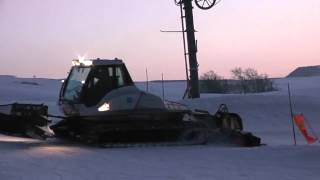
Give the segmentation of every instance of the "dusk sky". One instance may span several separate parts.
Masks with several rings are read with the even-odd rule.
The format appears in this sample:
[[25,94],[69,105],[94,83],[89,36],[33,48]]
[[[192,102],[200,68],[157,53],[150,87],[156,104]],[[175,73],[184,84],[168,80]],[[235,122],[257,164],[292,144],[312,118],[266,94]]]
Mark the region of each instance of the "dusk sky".
[[[183,55],[182,38],[181,33],[161,33],[160,30],[181,30],[179,7],[174,4],[174,0],[66,0],[0,0],[0,74],[28,77],[65,78],[71,65],[71,60],[80,55],[85,55],[89,58],[105,58],[109,59],[117,57],[124,60],[134,80],[145,80],[145,69],[148,68],[150,79],[160,79],[163,72],[166,79],[185,79],[185,71]],[[212,70],[226,78],[230,78],[230,70],[235,67],[245,68],[249,67],[256,68],[259,72],[268,74],[272,77],[280,77],[286,75],[295,68],[299,66],[320,65],[320,0],[314,0],[223,0],[215,7],[206,11],[194,7],[194,16],[197,33],[199,70],[200,74]]]

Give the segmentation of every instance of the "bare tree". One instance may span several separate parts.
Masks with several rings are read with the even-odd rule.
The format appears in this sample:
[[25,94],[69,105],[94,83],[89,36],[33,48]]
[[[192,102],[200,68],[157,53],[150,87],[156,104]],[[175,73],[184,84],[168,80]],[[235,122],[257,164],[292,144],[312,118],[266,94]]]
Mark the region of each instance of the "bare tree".
[[257,79],[259,76],[259,75],[257,71],[258,70],[256,70],[252,68],[248,68],[244,70],[244,75],[246,79],[251,80]]
[[244,70],[242,70],[242,68],[237,67],[233,69],[232,68],[231,72],[234,78],[238,80],[241,87],[243,93],[260,92],[270,91],[274,90],[273,83],[268,77],[268,75],[264,74],[259,74],[258,71],[252,68],[248,68]]
[[237,67],[233,69],[232,68],[231,72],[233,76],[234,79],[243,80],[244,80],[244,73],[242,69],[243,68]]
[[227,92],[228,86],[228,85],[227,81],[222,78],[224,77],[222,77],[217,74],[212,70],[209,71],[201,75],[200,80],[201,80],[200,84],[200,88],[201,92],[206,93],[223,93]]
[[217,74],[212,70],[209,71],[201,75],[200,79],[203,80],[219,80],[223,79],[222,77]]
[[244,70],[241,69],[243,68],[237,67],[233,69],[232,68],[231,72],[234,79],[239,80],[239,84],[243,93],[245,93],[249,90],[247,90],[248,88],[245,74]]
[[272,81],[266,74],[259,74],[257,70],[253,68],[248,68],[244,69],[237,67],[231,70],[232,76],[236,81],[232,80],[226,80],[221,76],[220,76],[212,70],[202,74],[200,77],[200,89],[202,93],[255,93],[262,92],[271,91],[275,90],[274,85]]

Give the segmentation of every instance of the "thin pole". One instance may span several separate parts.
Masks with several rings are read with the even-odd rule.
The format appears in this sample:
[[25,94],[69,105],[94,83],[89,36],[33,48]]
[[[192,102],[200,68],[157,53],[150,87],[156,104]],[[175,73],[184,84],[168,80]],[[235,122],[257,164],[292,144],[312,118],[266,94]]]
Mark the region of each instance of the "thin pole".
[[293,132],[294,145],[297,145],[296,140],[296,136],[294,122],[294,117],[292,105],[291,94],[290,85],[288,82],[288,88],[289,102],[291,117],[292,130]]
[[149,86],[148,75],[148,71],[146,67],[146,92],[150,91],[149,90]]
[[165,96],[164,93],[165,95],[164,84],[164,76],[162,72],[162,97],[164,102],[165,100]]
[[185,31],[186,33],[184,21],[185,16],[183,14],[183,6],[181,2],[180,4],[181,21],[182,35],[183,39],[183,43],[184,57],[185,63],[186,77],[187,85],[184,96],[183,95],[183,99],[185,98],[188,93],[188,96],[190,96],[189,87],[189,83],[188,62],[187,56],[188,54],[186,48],[186,42]]

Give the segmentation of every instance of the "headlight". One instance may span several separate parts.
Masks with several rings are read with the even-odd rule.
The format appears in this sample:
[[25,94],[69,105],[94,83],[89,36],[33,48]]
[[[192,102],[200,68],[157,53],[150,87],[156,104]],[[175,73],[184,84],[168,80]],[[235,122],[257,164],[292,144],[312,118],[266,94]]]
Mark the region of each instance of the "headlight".
[[109,103],[105,103],[99,107],[98,110],[99,112],[103,112],[111,110],[110,109],[110,104]]
[[78,56],[78,59],[76,59],[72,60],[73,67],[74,66],[91,66],[93,64],[92,60],[85,59],[85,56]]

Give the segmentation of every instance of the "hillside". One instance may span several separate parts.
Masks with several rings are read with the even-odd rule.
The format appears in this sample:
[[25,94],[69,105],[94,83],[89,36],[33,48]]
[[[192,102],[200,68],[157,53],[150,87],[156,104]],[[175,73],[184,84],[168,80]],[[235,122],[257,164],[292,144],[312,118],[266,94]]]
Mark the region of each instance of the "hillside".
[[303,67],[299,67],[297,68],[286,77],[305,77],[320,76],[320,66],[307,66]]

